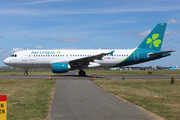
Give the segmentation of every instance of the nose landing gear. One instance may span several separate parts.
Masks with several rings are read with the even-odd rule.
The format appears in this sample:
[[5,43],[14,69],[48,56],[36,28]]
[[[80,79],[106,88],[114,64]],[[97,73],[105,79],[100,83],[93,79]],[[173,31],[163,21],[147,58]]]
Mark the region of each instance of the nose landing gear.
[[24,75],[25,76],[29,75],[28,74],[28,69],[26,67]]

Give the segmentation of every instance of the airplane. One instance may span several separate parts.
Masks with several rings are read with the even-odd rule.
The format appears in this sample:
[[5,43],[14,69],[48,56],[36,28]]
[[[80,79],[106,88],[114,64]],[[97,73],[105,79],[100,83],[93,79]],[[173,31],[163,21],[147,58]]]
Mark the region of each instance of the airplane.
[[172,67],[168,69],[170,70],[180,70],[180,67],[179,69],[178,65],[176,67]]
[[86,68],[103,67],[120,67],[125,66],[132,65],[149,61],[159,59],[165,57],[170,56],[172,51],[161,51],[161,47],[167,23],[160,23],[155,26],[155,27],[147,36],[142,42],[139,46],[133,49],[88,49],[82,50],[84,49],[72,50],[60,50],[62,49],[56,50],[29,50],[19,51],[14,53],[9,57],[4,60],[4,63],[9,66],[25,68],[25,72],[24,75],[28,75],[28,68],[51,68],[53,73],[63,73],[67,72],[71,70],[79,69],[79,75],[81,76],[85,76],[86,74],[84,70],[82,70]]
[[112,67],[114,68],[110,68],[110,70],[118,70],[120,68],[118,67]]

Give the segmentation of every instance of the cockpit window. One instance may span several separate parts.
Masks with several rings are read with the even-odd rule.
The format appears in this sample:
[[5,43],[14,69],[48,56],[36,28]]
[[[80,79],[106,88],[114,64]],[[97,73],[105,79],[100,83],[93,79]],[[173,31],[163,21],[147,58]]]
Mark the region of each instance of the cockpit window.
[[9,57],[17,57],[17,54],[13,54]]

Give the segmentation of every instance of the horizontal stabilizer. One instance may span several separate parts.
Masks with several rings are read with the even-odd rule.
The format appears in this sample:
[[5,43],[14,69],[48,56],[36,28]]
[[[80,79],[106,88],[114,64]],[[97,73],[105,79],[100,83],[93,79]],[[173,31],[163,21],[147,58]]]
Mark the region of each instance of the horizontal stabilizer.
[[167,51],[155,53],[149,53],[148,56],[151,57],[155,57],[161,55],[165,55],[169,53],[170,54],[172,52],[176,52],[174,51],[170,50],[172,51]]

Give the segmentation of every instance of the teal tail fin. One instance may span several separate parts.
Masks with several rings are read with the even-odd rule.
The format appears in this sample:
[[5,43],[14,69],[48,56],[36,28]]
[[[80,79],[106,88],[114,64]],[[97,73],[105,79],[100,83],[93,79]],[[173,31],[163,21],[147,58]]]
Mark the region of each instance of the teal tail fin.
[[167,23],[160,23],[155,26],[155,27],[148,35],[138,47],[139,48],[147,49],[152,50],[160,51],[161,50],[161,46],[162,44],[165,31]]

